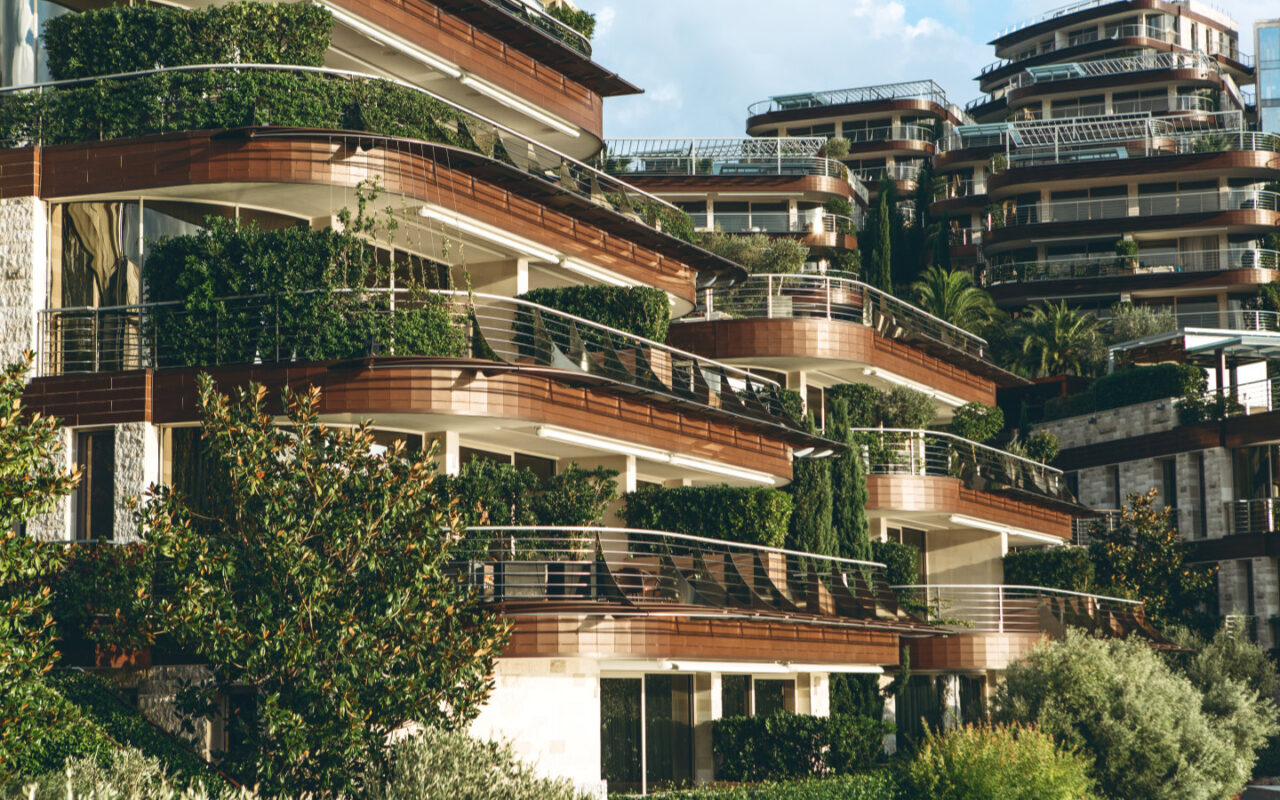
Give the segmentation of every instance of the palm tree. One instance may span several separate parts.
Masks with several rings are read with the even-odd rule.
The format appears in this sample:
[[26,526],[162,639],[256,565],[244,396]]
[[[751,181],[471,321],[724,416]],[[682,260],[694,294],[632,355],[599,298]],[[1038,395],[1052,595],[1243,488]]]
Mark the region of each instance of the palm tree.
[[1093,314],[1068,307],[1064,299],[1060,304],[1046,303],[1038,307],[1028,307],[1017,325],[1022,339],[1022,354],[1028,368],[1038,377],[1063,374],[1083,375],[1088,370],[1098,335],[1098,320]]
[[948,271],[936,265],[931,265],[922,273],[921,278],[910,286],[917,304],[924,310],[952,324],[970,331],[979,331],[991,322],[998,312],[989,294],[975,285],[972,275],[962,270]]

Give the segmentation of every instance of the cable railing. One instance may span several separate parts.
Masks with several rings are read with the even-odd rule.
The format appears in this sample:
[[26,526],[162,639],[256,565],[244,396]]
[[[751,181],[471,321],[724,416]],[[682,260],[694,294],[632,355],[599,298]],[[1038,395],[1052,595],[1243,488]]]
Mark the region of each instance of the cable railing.
[[1104,77],[1145,71],[1177,69],[1217,74],[1221,71],[1218,63],[1209,55],[1199,52],[1155,52],[1120,58],[1073,62],[1031,67],[1011,79],[1008,85],[1010,89],[1078,79]]
[[1255,499],[1232,500],[1226,503],[1227,516],[1230,522],[1230,531],[1232,535],[1261,534],[1270,533],[1280,530],[1280,498],[1257,498]]
[[947,102],[945,91],[933,80],[922,80],[863,87],[775,96],[752,104],[748,109],[748,115],[753,116],[779,111],[868,102],[910,99],[923,99],[945,106]]
[[[639,222],[653,225],[652,209],[676,210],[672,204],[438,95],[407,82],[348,70],[262,64],[214,64],[173,67],[0,89],[0,147],[51,145],[167,133],[273,125],[343,131],[355,128],[394,139],[414,139],[468,149],[518,169],[577,196],[609,208]],[[111,117],[121,106],[130,108],[129,116]],[[403,115],[385,112],[387,105],[403,109]]]
[[[1166,330],[1149,332],[1153,334],[1193,328],[1197,329],[1266,332],[1280,332],[1280,312],[1246,309],[1227,309],[1229,310],[1194,312],[1177,312],[1159,311],[1159,318],[1166,320]],[[1105,312],[1098,317],[1103,332],[1107,332],[1112,317]]]
[[958,633],[1005,634],[1046,634],[1062,636],[1068,627],[1083,628],[1096,635],[1123,637],[1133,633],[1155,640],[1162,639],[1146,619],[1141,601],[1033,586],[964,584],[935,584],[891,587],[896,591],[906,594],[928,609],[931,620]]
[[1075,502],[1066,488],[1062,471],[1037,461],[944,432],[928,430],[863,428],[852,432],[865,441],[863,452],[864,463],[869,474],[959,478],[967,485],[976,488],[987,488],[996,485],[1069,502]]
[[572,48],[585,56],[590,57],[592,53],[590,41],[586,36],[532,4],[518,0],[481,0],[484,4],[496,8]]
[[602,170],[615,175],[692,175],[725,176],[781,175],[821,175],[840,178],[848,177],[848,170],[838,161],[821,155],[827,140],[823,137],[761,137],[729,139],[665,139],[659,138],[609,139],[595,161]]
[[863,167],[851,168],[854,174],[865,184],[876,184],[885,178],[897,181],[913,181],[918,180],[922,167],[914,164],[896,164],[874,167]]
[[886,565],[660,531],[607,527],[483,526],[468,528],[456,551],[461,557],[455,564],[483,601],[501,605],[506,616],[553,613],[559,607],[570,613],[644,614],[741,615],[757,619],[815,617],[832,624],[908,624],[886,582]]
[[801,212],[794,216],[787,212],[716,212],[710,215],[703,213],[691,213],[695,228],[701,230],[716,230],[727,233],[816,234],[837,232],[852,234],[857,232],[863,221],[863,210],[855,206],[853,216]]
[[[39,375],[48,376],[148,368],[203,367],[333,360],[378,356],[465,356],[512,364],[556,369],[664,398],[676,404],[709,408],[772,424],[796,427],[785,411],[782,389],[777,383],[732,366],[524,300],[493,295],[444,290],[416,293],[405,290],[354,291],[213,299],[198,311],[173,303],[93,308],[48,309],[40,313]],[[435,323],[420,313],[435,304],[447,309],[456,333],[454,346],[441,353],[438,337],[421,332]]]
[[1114,531],[1122,522],[1122,509],[1092,509],[1096,516],[1084,517],[1072,517],[1072,543],[1077,546],[1086,547],[1092,543],[1094,533],[1100,527],[1105,531]]
[[934,127],[912,124],[897,124],[892,125],[855,129],[851,129],[846,125],[842,130],[842,136],[854,144],[893,141],[918,141],[933,142],[936,137]]
[[716,286],[702,292],[699,305],[692,316],[684,318],[676,323],[732,318],[755,319],[824,319],[868,325],[887,337],[922,340],[981,359],[986,358],[987,342],[982,338],[878,289],[856,280],[824,275],[796,274],[757,274],[732,287]]
[[1003,263],[988,263],[984,278],[986,285],[1084,278],[1221,271],[1236,269],[1280,269],[1280,252],[1266,249],[1242,248],[1212,250],[1139,252],[1136,256],[1121,256],[1110,254],[1050,257],[1041,259]]
[[1280,193],[1260,190],[1212,191],[1171,193],[1073,200],[1064,200],[1011,205],[991,220],[994,228],[1066,222],[1073,222],[1132,217],[1148,217],[1246,210],[1276,211],[1280,206]]
[[[1068,40],[1068,47],[1099,41],[1112,40],[1127,38],[1145,38],[1169,44],[1178,44],[1180,36],[1175,28],[1164,28],[1139,24],[1128,24],[1126,25],[1107,25],[1104,34],[1100,37],[1095,30],[1091,32],[1092,38]],[[1045,55],[1059,50],[1054,43],[1049,43],[1047,47],[1042,47],[1033,55],[1018,59],[1000,59],[985,65],[979,73],[983,76],[1041,55]]]

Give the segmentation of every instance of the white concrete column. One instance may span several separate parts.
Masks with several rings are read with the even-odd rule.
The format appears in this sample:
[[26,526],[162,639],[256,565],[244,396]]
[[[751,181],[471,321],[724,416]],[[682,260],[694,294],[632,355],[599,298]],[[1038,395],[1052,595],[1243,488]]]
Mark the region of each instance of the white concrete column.
[[711,783],[714,779],[713,732],[713,721],[721,716],[720,689],[720,673],[696,673],[693,677],[694,698],[693,711],[694,781],[698,784]]
[[425,446],[430,447],[434,441],[436,448],[434,459],[439,474],[454,476],[458,475],[461,467],[459,449],[460,451],[459,434],[455,431],[442,431],[424,433]]
[[[885,690],[894,680],[893,676],[885,674],[880,676],[878,688],[884,697],[884,701],[882,713],[882,721],[892,726],[896,726],[897,722],[896,715],[896,695],[890,693],[886,694]],[[883,750],[888,755],[894,755],[896,751],[896,733],[886,733],[884,737]]]
[[[517,258],[477,264],[468,264],[466,271],[470,287],[476,292],[509,297],[525,293],[530,290],[529,269],[529,260]],[[462,276],[455,274],[455,284],[466,285]]]
[[830,677],[828,673],[811,673],[809,683],[809,699],[810,715],[826,717],[830,715]]

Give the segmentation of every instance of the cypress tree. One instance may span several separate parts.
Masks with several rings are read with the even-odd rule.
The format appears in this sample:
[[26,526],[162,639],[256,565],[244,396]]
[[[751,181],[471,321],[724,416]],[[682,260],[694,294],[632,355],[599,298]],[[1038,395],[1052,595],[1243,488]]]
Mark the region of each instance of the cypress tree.
[[860,446],[850,431],[848,400],[842,396],[833,400],[830,418],[830,435],[832,439],[845,443],[849,449],[833,461],[831,479],[833,503],[832,526],[836,544],[836,556],[860,560],[871,560],[868,522],[866,515],[867,489],[860,451]]
[[877,230],[875,240],[875,249],[872,255],[870,284],[886,292],[892,292],[892,245],[891,208],[889,204],[888,193],[882,190],[877,207],[876,216]]
[[[789,489],[795,501],[786,543],[789,548],[803,552],[825,555],[836,555],[837,548],[832,527],[832,504],[831,459],[810,459],[797,459],[793,465],[793,480]],[[806,417],[810,433],[817,433],[812,412]]]

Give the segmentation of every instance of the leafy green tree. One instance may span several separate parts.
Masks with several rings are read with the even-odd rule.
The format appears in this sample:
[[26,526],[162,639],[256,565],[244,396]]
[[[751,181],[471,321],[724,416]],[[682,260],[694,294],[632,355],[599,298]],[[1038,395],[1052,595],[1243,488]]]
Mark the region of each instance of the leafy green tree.
[[182,495],[162,486],[138,512],[139,525],[167,565],[158,577],[167,587],[157,603],[158,622],[184,651],[209,667],[211,679],[180,692],[179,708],[197,717],[214,712],[218,698],[232,691],[249,692],[256,711],[229,721],[248,746],[227,754],[223,765],[273,791],[329,797],[361,790],[363,777],[384,763],[386,735],[409,722],[455,728],[471,720],[491,689],[492,665],[505,637],[505,625],[486,611],[452,566],[459,552],[459,517],[434,493],[431,452],[408,453],[401,442],[377,453],[369,422],[350,430],[319,422],[319,391],[283,395],[287,427],[276,424],[262,386],[239,390],[234,400],[219,393],[208,375],[198,381],[199,403],[215,501],[206,515],[193,512]]
[[912,284],[911,288],[916,304],[929,313],[965,330],[977,332],[983,330],[999,315],[991,296],[975,285],[972,274],[961,270],[947,271],[936,265],[926,268],[919,280]]
[[792,274],[800,272],[809,254],[809,248],[794,239],[783,237],[773,237],[762,234],[741,235],[716,231],[702,235],[700,243],[704,248],[741,265],[751,274]]
[[1098,334],[1098,323],[1093,314],[1069,308],[1064,300],[1057,304],[1049,302],[1027,309],[1016,325],[1017,333],[1022,337],[1021,354],[1027,369],[1037,377],[1065,374],[1086,375],[1093,370],[1092,355]]
[[1088,759],[1069,748],[1062,747],[1053,737],[1032,726],[967,726],[940,733],[926,730],[924,739],[914,756],[903,768],[904,796],[919,800],[1078,800],[1094,796]]
[[1109,528],[1099,524],[1092,527],[1090,553],[1095,566],[1095,581],[1104,591],[1142,599],[1148,616],[1156,626],[1188,624],[1201,630],[1210,630],[1214,627],[1215,567],[1189,565],[1186,561],[1186,550],[1173,522],[1170,508],[1156,508],[1155,503],[1157,492],[1153,489],[1144,495],[1132,494],[1121,512],[1120,523]]
[[998,406],[991,406],[978,402],[968,402],[956,409],[949,427],[951,433],[980,443],[988,442],[1004,429],[1004,413]]
[[71,493],[79,479],[79,473],[61,466],[57,420],[38,414],[27,415],[20,402],[34,355],[26,353],[21,361],[8,366],[0,376],[0,778],[7,772],[6,764],[22,762],[43,746],[45,732],[66,721],[65,707],[51,702],[41,677],[53,667],[58,656],[53,616],[50,612],[52,593],[49,579],[62,565],[63,553],[59,548],[43,545],[19,533],[20,526],[35,516],[52,510],[59,499]]
[[[792,496],[794,503],[786,543],[789,548],[804,552],[828,555],[836,554],[837,545],[832,525],[832,511],[833,507],[831,469],[831,458],[820,459],[806,458],[796,460],[793,465],[793,481],[787,489]],[[811,414],[807,421],[811,432],[817,432]]]
[[832,528],[836,543],[835,554],[841,557],[862,560],[871,560],[871,549],[866,508],[868,494],[859,441],[850,430],[848,399],[838,397],[833,400],[828,424],[830,438],[847,445],[847,450],[835,458],[831,467],[832,507]]
[[[1094,639],[1070,629],[1065,640],[1047,643],[1008,667],[993,700],[993,715],[996,721],[1033,724],[1066,746],[1079,749],[1092,760],[1091,774],[1104,794],[1112,798],[1167,798],[1171,800],[1228,800],[1242,789],[1255,757],[1250,746],[1276,728],[1274,720],[1259,720],[1252,710],[1239,705],[1240,713],[1206,713],[1208,698],[1187,678],[1178,674],[1143,640]],[[1240,684],[1231,684],[1232,690],[1239,697]]]

